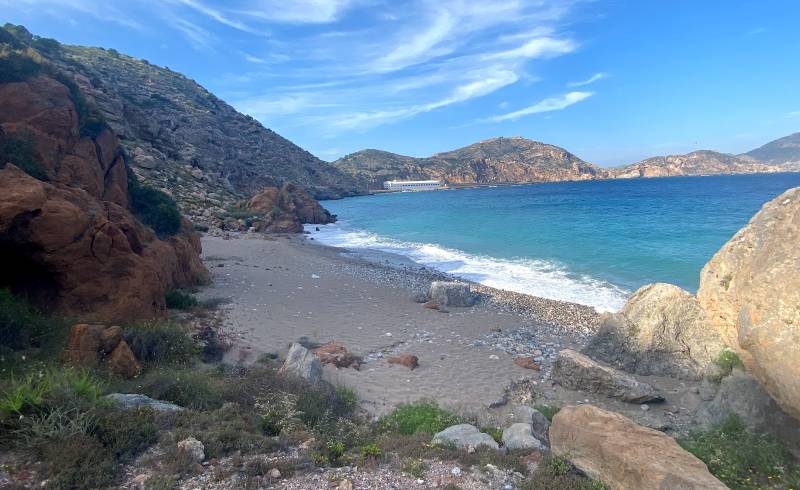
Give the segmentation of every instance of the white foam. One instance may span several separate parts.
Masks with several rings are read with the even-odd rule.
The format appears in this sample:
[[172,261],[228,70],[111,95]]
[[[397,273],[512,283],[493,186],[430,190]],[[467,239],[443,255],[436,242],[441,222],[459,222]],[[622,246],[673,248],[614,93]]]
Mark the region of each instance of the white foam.
[[572,302],[590,306],[601,312],[618,311],[624,304],[630,292],[608,282],[584,275],[571,274],[564,266],[546,261],[533,259],[512,260],[468,254],[462,251],[445,248],[435,244],[403,242],[364,231],[350,228],[343,222],[335,224],[306,226],[306,230],[320,243],[352,250],[375,250],[403,255],[424,266],[491,287],[552,299]]

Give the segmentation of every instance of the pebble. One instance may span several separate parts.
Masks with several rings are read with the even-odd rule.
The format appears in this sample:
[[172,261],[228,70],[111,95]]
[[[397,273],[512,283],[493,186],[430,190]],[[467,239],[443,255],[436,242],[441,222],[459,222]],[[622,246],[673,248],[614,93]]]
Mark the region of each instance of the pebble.
[[452,475],[457,477],[462,475],[462,470],[458,467],[454,467],[451,471]]

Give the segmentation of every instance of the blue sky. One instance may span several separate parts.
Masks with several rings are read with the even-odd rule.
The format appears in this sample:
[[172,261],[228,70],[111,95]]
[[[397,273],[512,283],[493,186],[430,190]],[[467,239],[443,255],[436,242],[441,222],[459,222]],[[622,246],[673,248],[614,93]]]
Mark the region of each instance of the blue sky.
[[184,73],[237,108],[327,161],[363,148],[376,148],[422,157],[492,137],[518,135],[564,147],[584,159],[605,166],[626,164],[649,156],[708,148],[737,153],[800,130],[800,2],[725,0],[534,1],[246,0],[110,0],[102,4],[92,0],[0,0],[0,21],[25,24],[32,32],[68,43],[108,47]]

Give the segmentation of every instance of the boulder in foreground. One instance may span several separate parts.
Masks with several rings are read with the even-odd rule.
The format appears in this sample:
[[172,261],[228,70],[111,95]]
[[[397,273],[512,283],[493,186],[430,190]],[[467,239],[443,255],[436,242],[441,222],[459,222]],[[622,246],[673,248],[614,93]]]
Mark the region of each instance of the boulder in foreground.
[[584,355],[569,349],[560,351],[553,369],[553,379],[566,388],[600,394],[629,403],[643,403],[663,401],[663,396],[648,384],[637,380],[630,375],[596,362]]
[[320,360],[315,356],[313,352],[298,343],[293,343],[282,366],[279,371],[279,374],[293,376],[307,381],[312,384],[318,384],[322,379],[322,366]]
[[499,449],[498,443],[488,434],[480,432],[478,428],[469,424],[459,424],[448,428],[436,434],[432,440],[432,444],[446,445],[450,444],[460,449],[478,448],[480,446],[484,446],[493,449]]
[[594,479],[602,481],[614,489],[711,489],[720,490],[728,488],[709,473],[705,464],[694,456],[680,447],[676,441],[666,434],[637,424],[624,416],[589,405],[563,407],[555,416],[549,431],[551,447],[554,454],[567,458],[579,469]]
[[453,306],[458,307],[468,307],[475,305],[475,298],[470,289],[470,285],[466,283],[456,282],[435,281],[431,284],[429,294],[430,302],[441,307]]

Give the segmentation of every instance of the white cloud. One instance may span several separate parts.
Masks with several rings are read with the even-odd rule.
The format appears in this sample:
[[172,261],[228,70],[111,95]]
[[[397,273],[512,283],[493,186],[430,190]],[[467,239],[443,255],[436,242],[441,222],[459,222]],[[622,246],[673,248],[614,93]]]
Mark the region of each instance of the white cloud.
[[604,72],[598,72],[593,75],[587,79],[581,81],[568,83],[567,86],[572,87],[576,87],[585,86],[593,83],[600,80],[608,78],[610,75]]
[[493,59],[511,59],[522,58],[526,59],[541,58],[550,58],[565,54],[571,53],[577,49],[578,45],[570,39],[559,39],[551,37],[538,37],[528,41],[516,48],[489,54],[486,58]]
[[431,25],[423,31],[406,39],[388,53],[377,60],[374,65],[374,69],[381,72],[397,70],[426,60],[438,54],[443,54],[448,51],[438,45],[448,37],[456,25],[455,18],[446,9],[437,11]]
[[516,120],[522,117],[534,114],[562,110],[568,107],[586,99],[594,94],[591,92],[586,92],[574,91],[559,97],[554,97],[545,99],[535,104],[519,110],[491,117],[486,121],[495,122],[500,122],[512,120]]
[[254,34],[258,32],[242,22],[230,18],[218,10],[207,6],[201,2],[196,0],[176,0],[177,2],[205,15],[218,22],[229,27],[246,32]]
[[786,117],[791,118],[800,118],[800,110],[796,111],[792,111],[788,113],[787,113]]
[[336,22],[352,4],[351,0],[292,0],[288,1],[282,0],[249,0],[244,7],[233,11],[238,14],[271,22],[279,22],[303,24],[307,23],[314,24]]
[[215,37],[207,30],[193,23],[181,18],[174,18],[169,22],[178,30],[184,34],[196,50],[213,50]]

